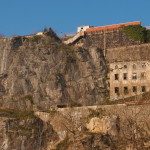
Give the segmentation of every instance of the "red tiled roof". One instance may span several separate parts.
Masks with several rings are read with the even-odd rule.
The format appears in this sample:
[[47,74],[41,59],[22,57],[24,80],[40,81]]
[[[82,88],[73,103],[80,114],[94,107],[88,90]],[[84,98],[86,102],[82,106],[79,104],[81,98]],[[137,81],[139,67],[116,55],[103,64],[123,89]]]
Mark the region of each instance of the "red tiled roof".
[[94,32],[107,31],[116,30],[120,29],[120,26],[125,25],[123,26],[136,25],[141,25],[141,21],[137,21],[135,22],[125,23],[112,25],[104,26],[90,28],[86,29],[86,33]]

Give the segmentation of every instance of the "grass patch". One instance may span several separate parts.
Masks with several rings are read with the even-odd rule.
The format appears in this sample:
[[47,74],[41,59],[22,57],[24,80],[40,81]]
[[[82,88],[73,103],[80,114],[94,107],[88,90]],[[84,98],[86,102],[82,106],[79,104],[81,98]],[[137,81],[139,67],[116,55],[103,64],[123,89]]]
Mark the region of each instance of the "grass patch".
[[31,126],[33,127],[27,127],[20,125],[19,126],[11,128],[11,130],[19,131],[17,130],[26,131],[31,131],[32,129],[36,129],[36,127]]
[[76,102],[72,102],[70,105],[70,107],[82,107],[82,104]]
[[25,120],[31,118],[29,119],[36,118],[36,116],[35,116],[33,111],[27,110],[18,110],[5,108],[4,110],[4,108],[0,108],[0,116],[2,117],[15,118],[21,120]]

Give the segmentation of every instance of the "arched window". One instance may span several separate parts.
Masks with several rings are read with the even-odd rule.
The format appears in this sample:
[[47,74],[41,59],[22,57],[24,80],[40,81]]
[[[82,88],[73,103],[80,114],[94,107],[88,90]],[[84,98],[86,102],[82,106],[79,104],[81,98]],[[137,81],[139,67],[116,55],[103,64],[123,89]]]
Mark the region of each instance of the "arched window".
[[134,63],[133,65],[133,69],[136,69],[136,65]]
[[118,69],[118,65],[117,66],[116,64],[115,69]]

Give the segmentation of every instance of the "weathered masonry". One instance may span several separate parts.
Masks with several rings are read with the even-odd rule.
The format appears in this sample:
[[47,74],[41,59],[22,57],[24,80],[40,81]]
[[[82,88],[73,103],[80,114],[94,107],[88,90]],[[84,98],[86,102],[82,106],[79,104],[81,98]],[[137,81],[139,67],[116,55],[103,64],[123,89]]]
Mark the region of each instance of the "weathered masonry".
[[136,21],[134,22],[124,23],[112,25],[102,26],[98,27],[94,27],[89,25],[84,26],[80,26],[77,28],[77,32],[76,35],[75,35],[67,40],[68,41],[64,41],[65,44],[72,44],[77,46],[81,46],[86,48],[93,47],[97,47],[101,49],[104,49],[121,46],[134,45],[139,43],[139,42],[131,40],[127,35],[120,30],[121,26],[137,25],[141,25],[141,23],[140,21]]
[[113,100],[122,99],[133,96],[137,95],[150,91],[150,61],[133,61],[129,62],[118,62],[110,63],[110,99]]

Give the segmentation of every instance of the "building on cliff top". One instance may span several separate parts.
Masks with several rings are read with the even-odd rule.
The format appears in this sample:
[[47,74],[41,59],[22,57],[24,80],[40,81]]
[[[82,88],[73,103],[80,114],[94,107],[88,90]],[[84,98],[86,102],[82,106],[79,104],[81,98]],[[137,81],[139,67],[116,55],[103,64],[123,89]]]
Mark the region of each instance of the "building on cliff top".
[[86,33],[97,32],[111,31],[116,30],[120,30],[121,25],[122,26],[137,25],[141,25],[141,21],[138,21],[134,22],[124,23],[111,25],[96,27],[94,27],[86,29],[85,33],[86,31]]
[[[138,48],[140,45],[134,47],[133,49],[134,46],[130,46],[126,49],[126,53],[124,50],[117,51],[113,51],[112,49],[112,54],[117,56],[113,62],[109,62],[108,66],[109,66],[110,70],[109,75],[109,82],[110,86],[109,88],[110,96],[110,100],[115,100],[122,99],[142,94],[150,91],[150,61],[148,58],[147,60],[148,54],[145,59],[141,58],[142,56],[140,55],[146,55],[142,53],[147,53],[147,52],[145,48],[141,46],[141,48]],[[78,33],[84,31],[86,35],[90,35],[94,38],[95,34],[99,36],[102,34],[103,38],[101,38],[103,44],[104,37],[104,32],[110,33],[107,36],[107,40],[112,38],[114,38],[114,32],[117,36],[118,37],[114,40],[119,40],[121,34],[119,31],[122,25],[126,26],[133,25],[141,25],[141,24],[140,20],[136,22],[126,23],[113,25],[98,27],[94,27],[86,26],[82,26],[83,30],[78,30]],[[113,40],[109,40],[107,44],[108,45],[113,42],[111,41]],[[111,58],[112,56],[109,52],[109,54]],[[99,41],[97,40],[100,44],[100,39]],[[123,42],[126,43],[126,42],[127,41]],[[121,40],[122,42],[122,37]]]
[[[66,41],[63,42],[66,44],[75,44],[77,43],[78,45],[78,41],[84,37],[90,36],[92,34],[93,37],[93,34],[105,34],[105,32],[112,32],[112,31],[114,32],[119,31],[121,26],[137,25],[141,25],[141,22],[139,21],[134,21],[136,22],[123,23],[119,24],[111,25],[96,27],[90,26],[91,25],[79,26],[77,29],[77,34],[70,38]],[[115,34],[112,34],[113,37],[116,33],[113,33]],[[119,34],[118,36],[120,36]],[[103,39],[102,40],[103,42]]]
[[141,21],[136,21],[134,22],[125,23],[110,25],[97,27],[89,26],[91,25],[79,26],[77,29],[77,34],[79,32],[83,32],[83,31],[87,33],[96,32],[102,32],[106,31],[119,30],[121,26],[137,25],[141,25]]
[[80,32],[86,31],[88,28],[92,28],[94,26],[87,25],[83,25],[85,26],[78,26],[77,29],[77,33]]
[[110,87],[110,99],[113,100],[122,99],[142,94],[146,92],[150,91],[150,62],[148,61],[133,61],[129,62],[116,62],[112,63],[108,66],[110,66],[110,81],[109,79]]

